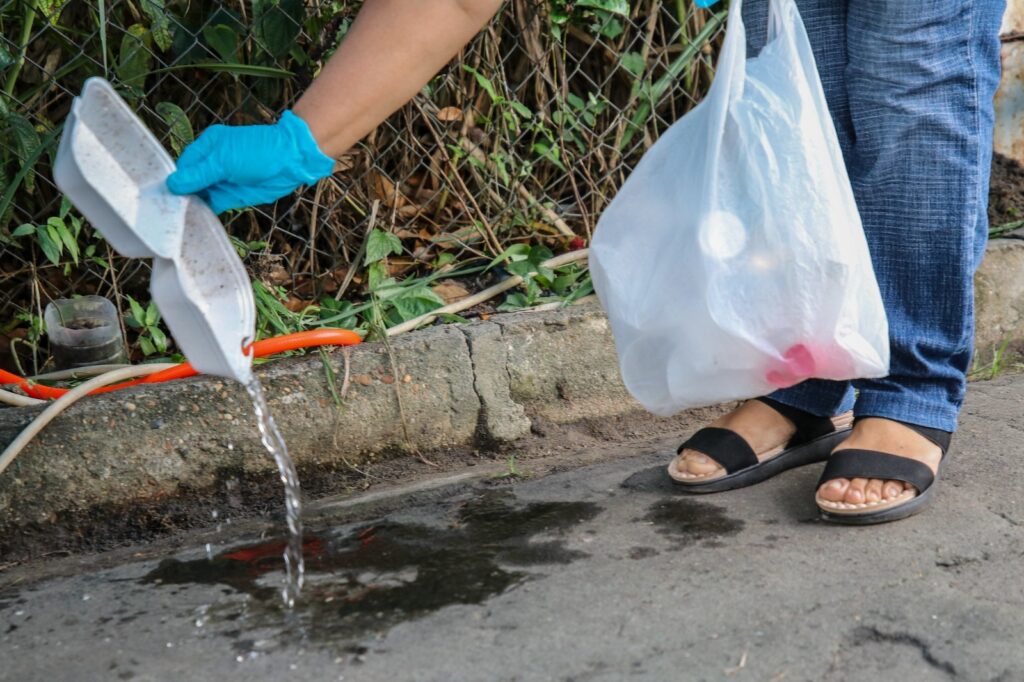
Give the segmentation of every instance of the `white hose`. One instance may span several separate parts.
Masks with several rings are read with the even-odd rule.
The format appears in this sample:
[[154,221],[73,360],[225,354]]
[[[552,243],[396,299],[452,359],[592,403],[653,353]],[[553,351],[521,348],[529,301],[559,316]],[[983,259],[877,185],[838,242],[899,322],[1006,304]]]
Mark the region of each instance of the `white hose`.
[[174,362],[126,367],[109,372],[94,378],[72,389],[52,403],[16,437],[0,455],[0,474],[2,474],[15,458],[42,429],[68,407],[94,389],[122,381],[151,374],[177,366]]
[[125,364],[111,364],[88,366],[81,367],[50,372],[43,374],[27,377],[31,381],[54,381],[71,380],[100,375],[120,368],[133,366],[130,364]]
[[45,403],[46,401],[38,399],[12,392],[0,389],[0,403],[18,407],[32,406]]

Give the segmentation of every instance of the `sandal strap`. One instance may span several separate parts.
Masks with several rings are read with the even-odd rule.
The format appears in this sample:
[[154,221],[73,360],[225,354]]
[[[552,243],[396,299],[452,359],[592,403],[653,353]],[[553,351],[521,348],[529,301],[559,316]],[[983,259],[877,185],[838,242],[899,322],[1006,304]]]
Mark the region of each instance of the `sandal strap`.
[[728,475],[755,465],[759,462],[755,452],[743,438],[733,431],[716,427],[707,427],[699,430],[678,448],[677,453],[690,449],[700,452],[711,458],[726,470]]
[[785,447],[791,447],[802,445],[822,436],[832,433],[836,430],[835,426],[831,418],[819,416],[766,397],[754,398],[771,408],[793,423],[796,428],[794,435]]
[[856,478],[899,480],[913,485],[919,493],[925,491],[934,481],[935,475],[927,465],[911,458],[872,450],[846,449],[832,453],[819,480],[818,487],[831,480],[839,478],[851,479]]
[[952,439],[953,433],[939,429],[922,426],[912,423],[885,417],[877,416],[868,414],[857,416],[854,421],[855,424],[863,419],[872,418],[878,418],[887,419],[903,425],[917,433],[939,447],[945,456]]

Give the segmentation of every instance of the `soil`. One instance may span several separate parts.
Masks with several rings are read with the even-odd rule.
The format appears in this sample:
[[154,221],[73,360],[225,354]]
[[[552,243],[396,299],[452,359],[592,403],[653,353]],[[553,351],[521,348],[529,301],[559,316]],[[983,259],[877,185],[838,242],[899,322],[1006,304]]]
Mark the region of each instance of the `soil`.
[[1024,166],[1015,160],[994,153],[991,174],[989,200],[989,221],[991,228],[1019,221],[1024,220]]

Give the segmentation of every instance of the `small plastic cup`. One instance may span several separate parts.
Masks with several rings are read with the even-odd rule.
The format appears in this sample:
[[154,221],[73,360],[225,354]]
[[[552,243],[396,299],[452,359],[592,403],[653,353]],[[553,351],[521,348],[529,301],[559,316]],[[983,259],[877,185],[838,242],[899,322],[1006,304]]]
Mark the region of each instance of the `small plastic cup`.
[[100,296],[91,295],[72,299],[56,299],[46,306],[44,317],[52,355],[56,364],[56,369],[68,369],[96,365],[126,363],[127,356],[117,310],[109,300]]

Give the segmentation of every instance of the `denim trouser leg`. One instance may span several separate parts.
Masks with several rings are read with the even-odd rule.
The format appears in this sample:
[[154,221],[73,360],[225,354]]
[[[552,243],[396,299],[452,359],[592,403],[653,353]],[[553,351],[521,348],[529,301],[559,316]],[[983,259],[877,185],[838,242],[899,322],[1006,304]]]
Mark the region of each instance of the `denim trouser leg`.
[[[797,0],[797,5],[811,41],[823,87],[843,154],[848,158],[853,142],[845,72],[847,60],[846,32],[847,14],[847,0]],[[793,387],[773,393],[771,397],[789,405],[820,416],[831,416],[850,410],[854,402],[854,392],[849,382],[810,380]],[[745,0],[742,9],[747,32],[748,54],[753,55],[760,51],[766,39],[768,0]]]
[[855,409],[858,416],[881,416],[953,432],[965,390],[973,338],[973,277],[987,238],[987,187],[992,140],[993,98],[999,75],[998,35],[1003,0],[857,0],[848,4],[846,77],[854,143],[847,164],[889,320],[892,359],[888,378],[853,382],[860,392]]
[[[855,407],[858,416],[881,416],[952,431],[963,399],[973,336],[973,277],[987,241],[986,205],[993,116],[992,101],[999,77],[999,28],[1004,0],[797,0],[809,34],[847,164],[889,320],[891,353],[890,375],[886,379],[854,381],[860,393]],[[812,380],[774,395],[784,402],[818,414],[835,414],[853,402],[847,385]],[[767,0],[755,0],[744,5],[750,37],[759,40]],[[845,60],[834,47],[845,44]]]

